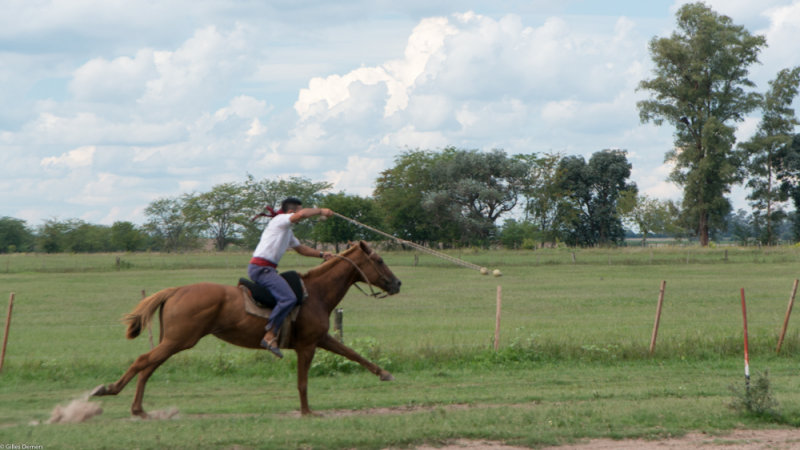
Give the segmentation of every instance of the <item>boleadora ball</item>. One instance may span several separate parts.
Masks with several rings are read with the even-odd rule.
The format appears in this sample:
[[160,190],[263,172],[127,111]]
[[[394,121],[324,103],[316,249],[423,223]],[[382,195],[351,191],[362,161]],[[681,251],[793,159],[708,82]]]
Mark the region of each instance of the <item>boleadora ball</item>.
[[480,269],[480,273],[483,275],[488,275],[489,271],[486,267],[481,267]]
[[493,273],[493,276],[498,277],[500,277],[502,274],[500,270],[498,269],[494,269],[492,273]]

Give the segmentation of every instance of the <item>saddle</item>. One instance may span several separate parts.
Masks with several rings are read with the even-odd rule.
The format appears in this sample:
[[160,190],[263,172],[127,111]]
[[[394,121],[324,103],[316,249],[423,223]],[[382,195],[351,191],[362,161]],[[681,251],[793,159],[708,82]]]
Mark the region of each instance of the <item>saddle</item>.
[[[239,285],[244,287],[250,291],[251,296],[258,306],[270,309],[274,308],[276,304],[276,300],[270,291],[264,287],[246,278],[239,278]],[[301,277],[296,271],[288,271],[280,274],[289,284],[296,296],[297,300],[297,306],[301,305],[303,301],[308,295]]]
[[[244,301],[245,311],[249,314],[266,319],[269,319],[270,314],[276,303],[274,296],[264,287],[246,278],[240,278],[238,286],[242,292]],[[299,274],[294,271],[288,271],[281,274],[291,287],[297,298],[297,303],[294,307],[278,332],[278,346],[281,348],[290,348],[290,341],[292,333],[292,327],[299,313],[300,307],[303,301],[308,295],[303,282]]]

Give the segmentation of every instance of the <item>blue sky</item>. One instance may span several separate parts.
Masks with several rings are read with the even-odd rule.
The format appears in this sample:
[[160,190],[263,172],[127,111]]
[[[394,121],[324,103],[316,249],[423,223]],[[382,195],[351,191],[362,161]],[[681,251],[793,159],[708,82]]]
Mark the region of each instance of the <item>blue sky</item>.
[[[208,190],[217,183],[244,180],[248,173],[258,178],[304,177],[332,182],[336,191],[369,196],[380,171],[392,166],[395,156],[409,149],[438,149],[450,146],[472,149],[504,149],[507,153],[556,152],[588,156],[604,148],[627,149],[639,190],[653,197],[679,199],[680,190],[666,181],[670,168],[663,160],[672,143],[672,129],[640,124],[635,103],[646,95],[635,88],[651,72],[647,41],[671,33],[679,1],[418,1],[275,1],[179,0],[158,2],[38,0],[0,0],[0,162],[0,215],[24,219],[34,226],[49,218],[78,219],[107,225],[122,219],[142,224],[144,208],[155,199]],[[780,69],[800,64],[795,37],[800,35],[800,0],[713,1],[708,5],[769,40],[750,76],[761,92]],[[745,140],[759,122],[756,114],[742,123],[737,136]],[[743,190],[735,189],[731,196],[737,208],[746,208]]]

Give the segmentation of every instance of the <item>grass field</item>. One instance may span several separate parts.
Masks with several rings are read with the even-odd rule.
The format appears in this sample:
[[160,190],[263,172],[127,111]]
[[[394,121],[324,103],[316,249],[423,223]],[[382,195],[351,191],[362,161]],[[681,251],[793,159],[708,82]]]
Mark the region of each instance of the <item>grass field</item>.
[[[116,380],[137,355],[149,349],[146,335],[129,342],[118,319],[136,305],[143,289],[150,293],[166,287],[204,281],[232,284],[245,272],[248,254],[0,255],[0,315],[4,320],[8,293],[16,293],[7,357],[0,381],[0,445],[14,444],[90,448],[383,448],[442,443],[455,438],[488,439],[533,447],[595,437],[661,437],[693,431],[721,432],[735,428],[787,427],[800,425],[800,318],[792,321],[780,356],[774,351],[793,281],[799,274],[800,249],[678,248],[598,250],[549,249],[525,252],[466,250],[450,254],[504,273],[502,278],[486,277],[428,256],[404,252],[384,252],[385,259],[403,283],[401,294],[377,301],[353,289],[343,301],[345,341],[392,371],[397,380],[388,384],[337,357],[318,352],[309,387],[310,404],[324,417],[299,420],[293,354],[279,361],[262,352],[236,348],[209,336],[191,350],[174,356],[150,378],[144,404],[146,411],[178,407],[180,418],[166,421],[129,420],[129,410],[135,388],[133,383],[117,397],[102,397],[103,414],[83,424],[29,425],[33,421],[46,421],[55,404],[64,404],[99,384]],[[743,388],[742,337],[739,288],[746,288],[752,370],[757,373],[767,369],[781,416],[768,418],[745,415],[730,409],[732,385]],[[660,281],[668,281],[655,356],[647,355]],[[503,291],[500,350],[493,352],[496,286]],[[282,268],[305,270],[317,261],[287,254]]]

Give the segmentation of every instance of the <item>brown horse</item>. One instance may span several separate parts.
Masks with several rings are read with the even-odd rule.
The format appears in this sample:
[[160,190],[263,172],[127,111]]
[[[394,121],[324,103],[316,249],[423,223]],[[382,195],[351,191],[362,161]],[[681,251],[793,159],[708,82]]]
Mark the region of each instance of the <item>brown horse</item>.
[[[150,323],[156,310],[161,309],[161,339],[159,344],[149,352],[140,355],[117,382],[99,386],[92,391],[91,396],[116,395],[128,384],[135,375],[139,374],[136,393],[131,409],[133,415],[148,417],[142,407],[145,384],[154,371],[172,355],[192,347],[203,337],[210,334],[230,343],[247,348],[261,349],[260,343],[267,320],[245,313],[242,293],[238,287],[208,283],[200,283],[165,289],[143,299],[125,319],[128,324],[126,337],[133,340]],[[359,363],[384,381],[393,380],[392,375],[366,359],[328,334],[330,315],[352,285],[358,281],[379,287],[390,295],[399,292],[401,283],[385,264],[380,256],[374,252],[362,241],[302,276],[309,296],[303,302],[293,327],[288,347],[294,349],[297,355],[297,379],[302,415],[310,414],[307,397],[308,372],[317,346]]]

